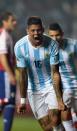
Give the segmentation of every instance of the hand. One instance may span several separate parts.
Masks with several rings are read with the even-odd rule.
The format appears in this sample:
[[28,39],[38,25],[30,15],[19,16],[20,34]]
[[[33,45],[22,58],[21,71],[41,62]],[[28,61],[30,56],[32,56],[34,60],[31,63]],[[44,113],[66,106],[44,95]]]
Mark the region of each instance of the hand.
[[21,104],[21,105],[17,107],[17,113],[20,114],[24,114],[26,111],[26,105],[25,104]]

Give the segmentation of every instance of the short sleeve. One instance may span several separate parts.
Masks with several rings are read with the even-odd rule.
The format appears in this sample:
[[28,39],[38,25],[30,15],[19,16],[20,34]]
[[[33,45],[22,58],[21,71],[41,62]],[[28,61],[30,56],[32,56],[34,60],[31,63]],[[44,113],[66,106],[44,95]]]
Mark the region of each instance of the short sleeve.
[[7,37],[5,32],[3,31],[1,35],[0,36],[0,54],[7,53],[8,53],[7,46]]
[[17,67],[26,67],[26,62],[24,56],[23,56],[21,51],[20,46],[15,45],[14,50],[14,51],[16,58],[16,63]]

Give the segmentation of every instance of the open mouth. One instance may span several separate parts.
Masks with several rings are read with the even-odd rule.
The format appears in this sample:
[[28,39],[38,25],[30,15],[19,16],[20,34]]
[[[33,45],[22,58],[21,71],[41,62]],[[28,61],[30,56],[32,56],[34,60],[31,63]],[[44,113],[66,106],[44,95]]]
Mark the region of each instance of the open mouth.
[[43,37],[41,36],[35,36],[34,39],[39,41],[42,40]]
[[40,40],[40,37],[34,37],[35,40]]

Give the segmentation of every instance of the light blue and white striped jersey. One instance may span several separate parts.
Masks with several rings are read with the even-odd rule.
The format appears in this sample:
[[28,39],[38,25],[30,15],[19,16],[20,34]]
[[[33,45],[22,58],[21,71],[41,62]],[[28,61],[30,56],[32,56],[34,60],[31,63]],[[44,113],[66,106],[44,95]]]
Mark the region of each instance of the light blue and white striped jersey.
[[76,89],[77,89],[77,41],[72,39],[64,39],[62,44],[60,48],[59,54],[60,58],[60,63],[59,66],[60,64],[59,68],[60,66],[59,70],[60,68],[61,77],[64,90],[65,89],[73,89],[71,90]]
[[43,45],[37,48],[33,47],[29,40],[28,35],[22,38],[16,43],[15,48],[14,48],[17,61],[17,67],[27,67],[28,71],[28,80],[29,78],[28,83],[28,90],[37,91],[41,90],[47,87],[47,88],[52,86],[51,74],[51,70],[50,66],[54,64],[54,65],[59,63],[59,55],[58,50],[57,43],[49,37],[44,35],[43,37],[44,43]]

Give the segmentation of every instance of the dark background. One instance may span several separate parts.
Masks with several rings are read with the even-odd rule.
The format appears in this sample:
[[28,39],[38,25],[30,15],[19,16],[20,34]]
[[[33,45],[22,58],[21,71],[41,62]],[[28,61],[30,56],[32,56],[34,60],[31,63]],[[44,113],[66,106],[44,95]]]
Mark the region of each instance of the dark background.
[[11,11],[15,14],[18,21],[18,27],[16,31],[17,31],[16,34],[17,34],[16,37],[17,39],[22,36],[25,35],[25,30],[27,17],[31,16],[32,15],[37,15],[41,17],[43,21],[45,28],[46,33],[47,31],[48,25],[52,22],[59,22],[59,23],[62,27],[64,31],[66,36],[69,37],[76,38],[77,36],[77,0],[0,0],[0,12],[3,11],[7,11],[5,10]]

